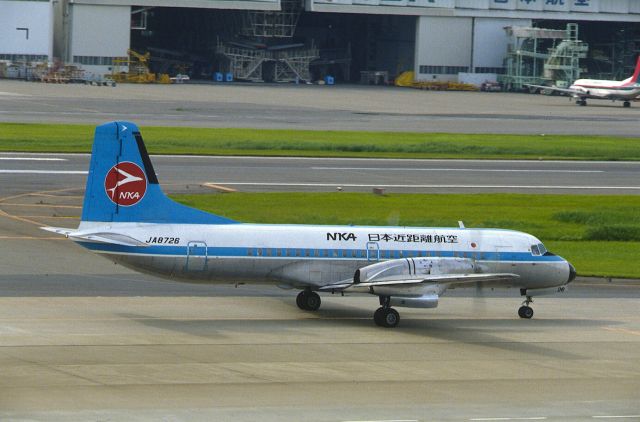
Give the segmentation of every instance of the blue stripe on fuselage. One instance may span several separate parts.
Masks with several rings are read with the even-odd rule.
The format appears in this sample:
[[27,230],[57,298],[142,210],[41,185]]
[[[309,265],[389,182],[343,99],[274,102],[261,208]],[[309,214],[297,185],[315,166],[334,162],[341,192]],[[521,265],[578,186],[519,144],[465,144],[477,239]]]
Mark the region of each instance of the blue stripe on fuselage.
[[[284,248],[238,247],[207,247],[206,256],[211,257],[248,258],[261,259],[285,258],[304,259],[328,259],[367,260],[366,249],[336,249],[328,248],[324,249]],[[495,252],[445,251],[423,251],[392,249],[380,249],[379,260],[407,258],[435,258],[444,257],[448,258],[475,259],[479,261],[515,261],[557,262],[564,261],[561,257],[555,255],[535,256],[528,252],[511,252],[503,251],[499,253]],[[162,246],[158,245],[145,247],[128,246],[88,242],[77,242],[82,246],[95,252],[113,253],[127,255],[187,256],[187,246]],[[258,250],[263,251],[270,250],[276,253],[258,255]],[[423,253],[426,252],[430,256],[414,256],[415,253]],[[286,255],[286,250],[293,251],[293,254]],[[352,251],[356,251],[356,257],[352,256]],[[316,257],[315,250],[320,252]],[[326,257],[324,251],[329,251]],[[343,251],[348,252],[343,257]],[[296,255],[296,251],[303,252]],[[194,256],[203,256],[201,253]],[[280,250],[280,256],[276,252]],[[308,257],[306,251],[310,252]]]

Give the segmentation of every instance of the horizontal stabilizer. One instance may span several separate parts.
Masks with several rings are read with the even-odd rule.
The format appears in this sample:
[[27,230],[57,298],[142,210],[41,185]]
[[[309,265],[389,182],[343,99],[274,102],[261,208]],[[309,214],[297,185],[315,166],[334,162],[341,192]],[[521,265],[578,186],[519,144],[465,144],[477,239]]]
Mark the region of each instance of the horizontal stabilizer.
[[568,88],[561,88],[554,86],[546,86],[540,85],[526,84],[527,87],[537,88],[539,89],[565,93],[576,96],[584,96],[585,92]]
[[97,232],[77,231],[65,228],[49,227],[40,227],[44,230],[63,235],[76,241],[87,241],[91,242],[127,246],[145,247],[149,245],[127,235],[110,232]]

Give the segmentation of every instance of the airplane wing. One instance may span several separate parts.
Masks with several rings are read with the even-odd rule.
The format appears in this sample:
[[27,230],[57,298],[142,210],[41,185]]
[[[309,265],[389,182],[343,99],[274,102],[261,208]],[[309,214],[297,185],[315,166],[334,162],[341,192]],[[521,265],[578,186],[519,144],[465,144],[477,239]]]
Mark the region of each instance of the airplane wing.
[[550,90],[552,91],[565,93],[569,94],[573,96],[584,97],[588,96],[585,92],[568,88],[561,88],[553,86],[546,86],[529,84],[525,84],[525,86],[529,87],[542,89],[545,90]]
[[120,245],[123,246],[137,246],[148,247],[149,244],[140,241],[127,235],[110,232],[95,232],[77,231],[72,229],[55,227],[41,227],[41,229],[51,232],[63,235],[73,240],[82,241],[87,241],[99,243]]
[[378,287],[383,286],[387,287],[416,285],[429,283],[438,284],[469,284],[483,282],[506,281],[514,280],[520,277],[516,274],[508,273],[493,273],[481,274],[473,273],[471,274],[441,274],[429,275],[419,278],[415,278],[388,280],[384,280],[368,282],[354,283],[353,280],[349,280],[323,286],[318,290],[325,291],[344,291],[352,289],[354,290],[362,288]]

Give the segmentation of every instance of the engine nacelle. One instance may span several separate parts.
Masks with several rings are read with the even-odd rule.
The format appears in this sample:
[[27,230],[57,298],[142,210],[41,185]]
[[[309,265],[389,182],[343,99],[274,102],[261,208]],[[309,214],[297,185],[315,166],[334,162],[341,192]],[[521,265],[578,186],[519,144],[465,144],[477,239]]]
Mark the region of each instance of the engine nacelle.
[[474,260],[463,258],[439,258],[410,258],[396,259],[377,263],[363,267],[356,271],[354,277],[354,283],[401,280],[418,279],[430,274],[466,274],[478,272],[477,266]]
[[392,306],[414,308],[435,308],[438,306],[438,302],[439,296],[432,294],[428,294],[423,296],[415,297],[408,297],[394,296],[390,297],[390,305]]

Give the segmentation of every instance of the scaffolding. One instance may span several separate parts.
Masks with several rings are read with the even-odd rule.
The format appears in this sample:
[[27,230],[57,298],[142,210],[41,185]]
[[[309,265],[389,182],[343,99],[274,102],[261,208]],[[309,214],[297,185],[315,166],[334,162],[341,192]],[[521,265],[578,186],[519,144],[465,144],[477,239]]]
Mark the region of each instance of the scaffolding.
[[507,34],[511,39],[508,48],[506,60],[506,74],[500,76],[499,80],[506,90],[521,90],[528,84],[539,84],[566,86],[579,78],[581,71],[579,60],[586,57],[589,46],[578,39],[578,24],[572,23],[567,25],[566,30],[559,30],[538,28],[506,27]]
[[220,43],[217,51],[229,60],[229,70],[233,75],[234,79],[253,81],[269,80],[279,82],[297,82],[310,80],[309,64],[320,56],[316,47],[304,48],[274,48],[276,49],[242,47],[226,43]]
[[290,38],[294,36],[297,24],[302,10],[302,6],[300,0],[280,0],[281,11],[247,11],[245,16],[242,34],[248,37],[261,38]]

